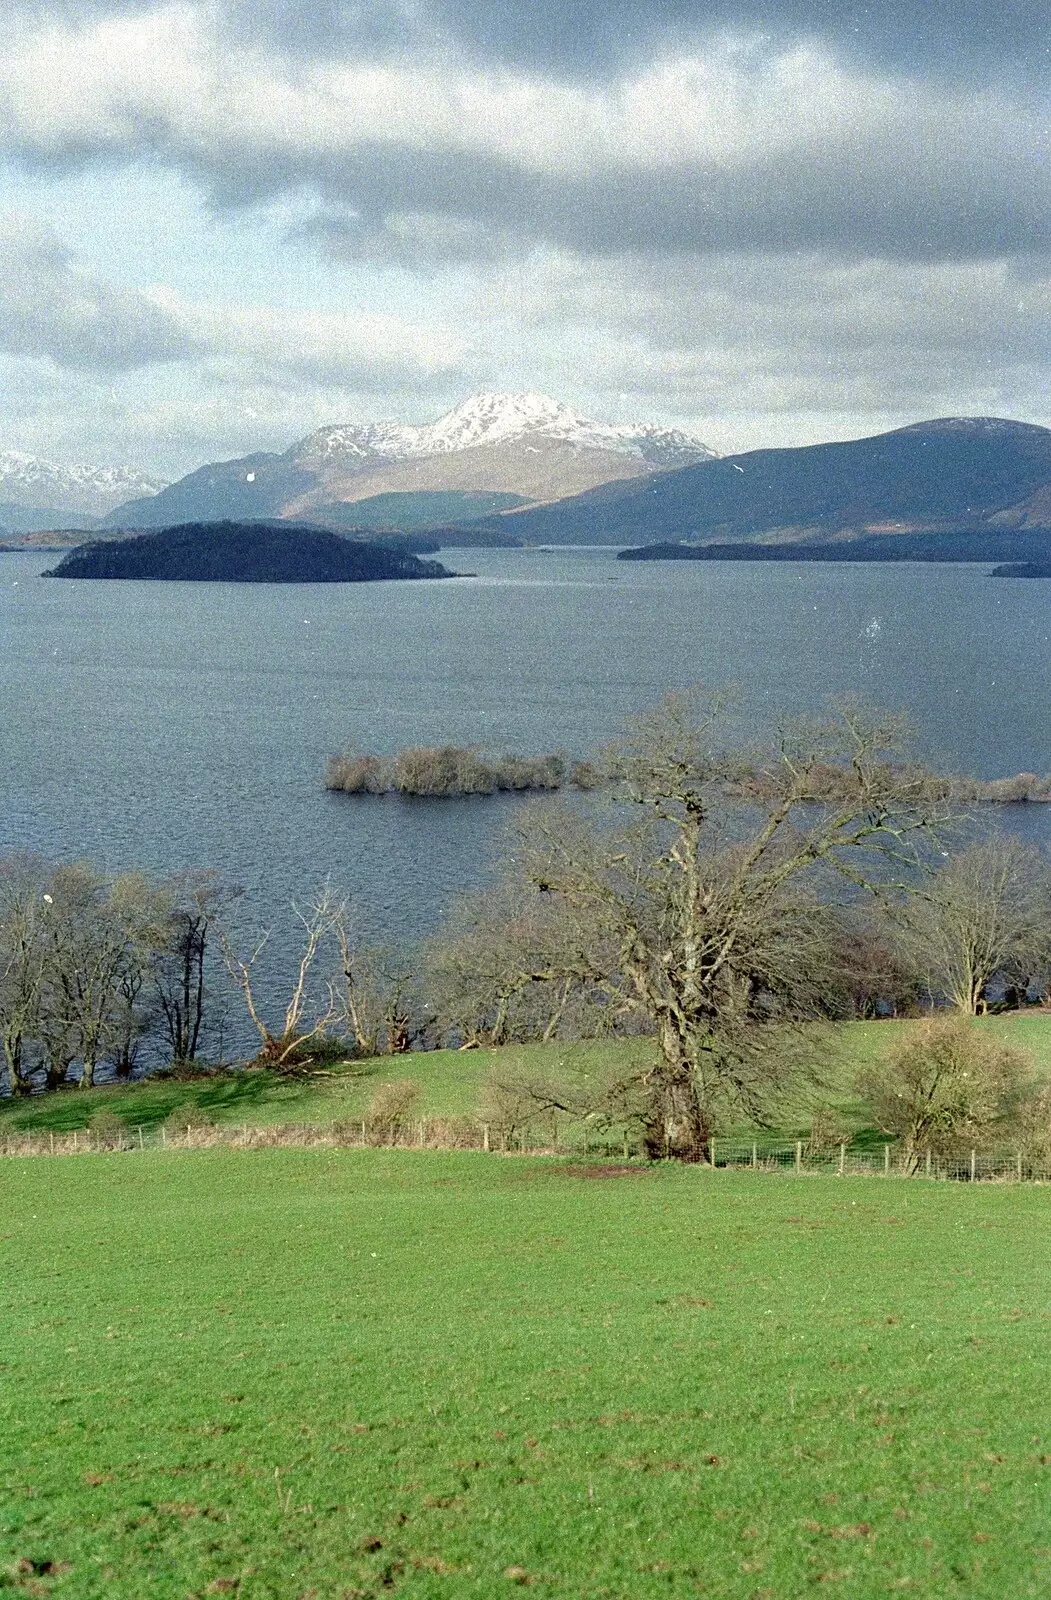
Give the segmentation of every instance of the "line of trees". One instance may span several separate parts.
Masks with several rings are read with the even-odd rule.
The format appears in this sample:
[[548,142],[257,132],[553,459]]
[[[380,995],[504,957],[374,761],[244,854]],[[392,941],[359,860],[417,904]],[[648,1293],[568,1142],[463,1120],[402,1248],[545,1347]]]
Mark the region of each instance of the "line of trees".
[[20,853],[0,860],[0,1045],[9,1093],[26,1094],[36,1089],[56,1090],[74,1082],[91,1089],[101,1067],[130,1078],[150,1040],[161,1041],[171,1061],[192,1062],[210,1044],[206,958],[210,933],[233,897],[210,872],[188,872],[155,884],[139,871],[107,876],[85,862],[56,866]]
[[650,1153],[705,1161],[714,1131],[733,1117],[768,1119],[813,1067],[816,1026],[826,1020],[949,1007],[966,1016],[1046,990],[1051,974],[1051,878],[1042,852],[1005,837],[945,847],[960,828],[944,784],[910,760],[902,720],[846,701],[787,727],[765,746],[736,739],[730,709],[721,697],[697,692],[670,697],[589,763],[590,804],[547,800],[522,812],[503,879],[464,904],[411,963],[382,956],[359,937],[346,901],[328,886],[297,912],[301,956],[286,1000],[267,993],[259,972],[268,933],[246,954],[235,947],[226,916],[236,895],[202,872],[154,884],[138,873],[108,878],[85,866],[50,867],[25,856],[0,862],[0,1032],[11,1092],[93,1083],[100,1064],[128,1076],[149,1039],[176,1062],[194,1062],[206,1048],[217,971],[240,997],[258,1039],[257,1062],[288,1072],[328,1059],[442,1044],[464,1046],[628,1034],[647,1040],[640,1067],[621,1082],[496,1084],[492,1093],[555,1113],[638,1120]]

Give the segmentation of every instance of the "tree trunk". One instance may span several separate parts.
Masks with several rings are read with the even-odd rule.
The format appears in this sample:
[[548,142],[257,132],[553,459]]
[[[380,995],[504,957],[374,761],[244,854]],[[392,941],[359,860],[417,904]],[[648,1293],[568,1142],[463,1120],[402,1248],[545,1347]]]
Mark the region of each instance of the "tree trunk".
[[22,1035],[4,1040],[4,1060],[8,1070],[9,1091],[12,1096],[27,1095],[32,1091],[29,1081],[22,1073]]
[[71,1060],[52,1059],[48,1060],[45,1071],[45,1090],[49,1092],[57,1091],[67,1083]]
[[650,1103],[644,1129],[644,1141],[648,1157],[652,1159],[671,1157],[687,1162],[710,1163],[711,1123],[701,1104],[694,1075],[681,1037],[673,1022],[666,1019],[661,1022],[658,1035],[662,1060],[650,1079]]

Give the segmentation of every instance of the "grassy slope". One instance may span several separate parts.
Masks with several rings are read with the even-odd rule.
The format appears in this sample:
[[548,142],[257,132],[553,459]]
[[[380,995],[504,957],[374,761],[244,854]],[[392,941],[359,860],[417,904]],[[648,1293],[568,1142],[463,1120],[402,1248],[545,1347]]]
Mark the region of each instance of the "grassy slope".
[[1051,1539],[1051,1258],[1047,1249],[1051,1196],[1042,1188],[757,1177],[659,1168],[595,1182],[543,1161],[383,1152],[212,1152],[4,1162],[0,1287],[0,1548],[12,1591],[88,1600],[177,1600],[227,1592],[246,1600],[496,1596],[530,1582],[538,1594],[592,1597],[710,1596],[773,1600],[824,1592],[871,1600],[900,1592],[928,1598],[1046,1596]]
[[[470,1114],[475,1108],[481,1083],[496,1064],[555,1075],[565,1063],[579,1069],[620,1068],[647,1058],[653,1046],[646,1040],[589,1042],[577,1045],[517,1046],[498,1051],[442,1051],[367,1061],[307,1079],[281,1079],[268,1072],[231,1073],[220,1078],[189,1083],[156,1080],[123,1087],[100,1089],[85,1097],[75,1091],[21,1102],[0,1101],[0,1128],[69,1131],[86,1125],[91,1115],[104,1106],[148,1129],[163,1120],[177,1105],[192,1100],[202,1105],[217,1121],[261,1126],[284,1122],[322,1123],[360,1115],[378,1085],[393,1078],[413,1077],[421,1084],[421,1115]],[[851,1023],[831,1033],[821,1071],[828,1086],[824,1095],[853,1125],[865,1126],[867,1112],[851,1088],[860,1067],[893,1047],[915,1023]],[[1031,1052],[1041,1075],[1051,1075],[1051,1014],[1036,1011],[984,1019],[978,1026]],[[785,1129],[802,1130],[809,1125],[815,1097],[807,1095],[785,1109]]]

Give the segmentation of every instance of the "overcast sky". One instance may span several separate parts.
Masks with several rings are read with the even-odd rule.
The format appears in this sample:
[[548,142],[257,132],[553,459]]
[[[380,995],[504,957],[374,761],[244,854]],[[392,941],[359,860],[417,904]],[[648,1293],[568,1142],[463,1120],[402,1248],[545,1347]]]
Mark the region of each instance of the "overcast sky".
[[0,449],[24,449],[62,461],[124,462],[176,476],[204,460],[286,446],[321,423],[378,418],[424,421],[476,388],[543,389],[601,420],[656,420],[690,426],[720,451],[861,435],[929,416],[982,413],[1051,424],[1047,387],[1051,360],[1051,7],[1036,0],[473,0],[6,0],[0,59],[3,219],[0,229]]

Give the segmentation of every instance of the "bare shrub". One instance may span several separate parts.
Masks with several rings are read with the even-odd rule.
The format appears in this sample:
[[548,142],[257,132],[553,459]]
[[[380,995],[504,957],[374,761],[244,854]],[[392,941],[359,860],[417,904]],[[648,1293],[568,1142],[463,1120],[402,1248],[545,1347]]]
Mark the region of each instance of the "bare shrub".
[[589,1037],[621,1029],[623,1010],[609,1004],[602,988],[592,980],[598,935],[589,919],[582,919],[568,903],[508,879],[481,893],[463,897],[443,927],[423,948],[428,998],[434,1010],[439,1034],[456,1044],[503,1045],[508,1043]]
[[1021,772],[1015,775],[991,780],[985,780],[957,777],[948,780],[949,790],[953,799],[968,803],[992,804],[1045,803],[1051,802],[1051,776],[1040,777],[1032,772]]
[[425,1147],[436,1149],[478,1149],[482,1141],[481,1129],[474,1118],[463,1116],[429,1117],[422,1125]]
[[585,759],[573,763],[569,771],[568,780],[570,786],[583,792],[593,791],[603,786],[607,780],[605,775],[599,766],[591,760]]
[[113,1151],[127,1149],[131,1144],[128,1126],[124,1118],[108,1109],[100,1109],[89,1120],[88,1127],[93,1147],[97,1150]]
[[1017,1143],[1031,1165],[1045,1168],[1051,1166],[1051,1084],[1047,1084],[1030,1098],[1023,1108],[1018,1120]]
[[560,789],[565,781],[565,759],[557,753],[531,757],[510,755],[495,761],[493,768],[496,788],[502,791],[539,791]]
[[359,755],[345,753],[328,758],[324,781],[327,790],[356,794],[378,794],[388,792],[390,787],[390,776],[380,759],[372,755]]
[[[381,794],[396,793],[412,797],[448,797],[492,794],[498,792],[540,792],[560,789],[566,781],[566,759],[558,752],[527,756],[513,754],[493,755],[472,747],[420,745],[405,748],[389,757],[347,752],[328,758],[324,780],[326,789],[351,794]],[[578,787],[596,787],[600,779],[593,782],[581,782]],[[588,772],[598,772],[587,763]]]
[[986,1144],[1018,1130],[1024,1121],[1032,1080],[1032,1058],[1026,1053],[1006,1046],[984,1033],[980,1026],[961,1017],[932,1020],[916,1028],[885,1062],[868,1068],[858,1079],[858,1092],[868,1101],[878,1127],[902,1140],[905,1171],[914,1172],[922,1155],[947,1155]]
[[393,760],[393,777],[395,790],[405,795],[438,797],[452,795],[491,794],[496,786],[492,769],[475,751],[452,746],[432,747],[408,747],[398,753]]
[[165,1132],[174,1137],[184,1136],[195,1130],[215,1127],[214,1118],[194,1100],[186,1100],[178,1104],[169,1114],[164,1123]]
[[494,1072],[482,1083],[477,1104],[478,1121],[490,1128],[492,1136],[506,1148],[524,1129],[535,1115],[537,1108],[527,1085],[500,1072]]
[[419,1085],[411,1079],[402,1079],[380,1085],[369,1102],[365,1117],[367,1136],[371,1143],[389,1144],[394,1142],[398,1133],[410,1119],[419,1099]]
[[840,1115],[832,1108],[825,1106],[817,1109],[813,1115],[805,1152],[811,1157],[819,1157],[827,1154],[841,1145],[849,1143],[853,1136],[853,1131]]

